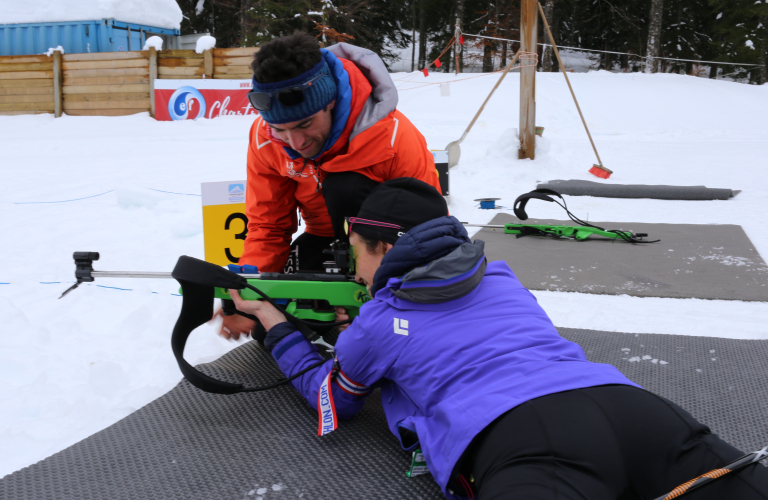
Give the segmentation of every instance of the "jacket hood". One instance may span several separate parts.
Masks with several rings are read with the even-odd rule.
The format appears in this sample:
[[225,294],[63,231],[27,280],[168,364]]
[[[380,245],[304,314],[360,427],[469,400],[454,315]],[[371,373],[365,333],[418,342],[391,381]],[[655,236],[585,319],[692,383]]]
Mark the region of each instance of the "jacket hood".
[[345,43],[339,43],[331,46],[327,50],[339,58],[348,60],[354,63],[368,81],[372,88],[371,92],[355,122],[349,137],[351,142],[357,135],[366,130],[395,110],[398,103],[398,92],[384,63],[378,55],[372,51]]
[[445,302],[462,297],[476,288],[482,279],[487,265],[484,253],[484,242],[478,241],[472,243],[463,226],[455,217],[445,216],[427,222],[415,227],[399,238],[396,244],[388,251],[375,275],[371,291],[374,295],[380,290],[386,287],[397,297],[414,302],[431,304]]

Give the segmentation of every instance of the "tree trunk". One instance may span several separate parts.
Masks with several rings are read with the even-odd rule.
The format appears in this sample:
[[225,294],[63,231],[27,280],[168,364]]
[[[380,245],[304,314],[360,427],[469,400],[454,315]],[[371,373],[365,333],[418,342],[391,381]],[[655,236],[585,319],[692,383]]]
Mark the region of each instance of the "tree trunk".
[[[553,68],[553,50],[551,46],[546,46],[543,51],[542,64],[542,71],[547,72],[552,72]],[[546,0],[544,8],[544,13],[547,21],[554,34],[553,22],[554,0]],[[544,43],[551,45],[552,43],[545,29],[544,38]]]
[[488,73],[493,71],[493,61],[492,52],[493,48],[491,42],[486,40],[484,44],[483,55],[482,72]]
[[246,36],[245,29],[245,0],[241,0],[240,3],[240,46],[245,48],[245,34]]
[[502,44],[502,49],[500,65],[500,69],[506,68],[507,64],[507,41],[503,41]]
[[710,67],[709,78],[712,79],[717,79],[718,68],[718,64],[712,64]]
[[[768,35],[764,32],[759,44],[758,63],[762,65],[759,69],[760,73],[760,84],[762,85],[768,82]],[[763,26],[768,26],[768,16],[763,16],[762,21]]]
[[414,2],[412,11],[413,9],[412,39],[412,43],[411,66],[411,72],[413,72],[415,68],[415,58],[416,36],[415,38],[417,19],[417,14],[416,3]]
[[663,0],[652,0],[648,37],[646,56],[646,63],[645,72],[650,74],[657,72],[658,60],[656,59],[659,55],[663,9]]
[[[461,27],[463,21],[464,11],[464,4],[463,0],[455,0],[455,9],[456,23]],[[454,59],[456,66],[456,74],[462,72],[463,68],[463,50],[460,50],[458,54],[456,54],[456,48],[459,47],[463,48],[458,42],[460,42],[457,40],[457,45],[454,46]]]
[[426,67],[426,54],[427,56],[426,47],[427,43],[426,22],[427,13],[426,12],[426,0],[420,0],[419,17],[419,62],[418,66],[420,70]]

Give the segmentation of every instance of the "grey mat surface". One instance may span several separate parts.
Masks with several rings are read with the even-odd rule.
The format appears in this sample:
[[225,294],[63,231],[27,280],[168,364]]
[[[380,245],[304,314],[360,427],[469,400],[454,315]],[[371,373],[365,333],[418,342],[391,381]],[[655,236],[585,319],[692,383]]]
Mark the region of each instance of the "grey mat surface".
[[576,196],[588,196],[614,198],[646,198],[668,200],[727,200],[737,195],[741,191],[729,189],[708,188],[704,186],[640,185],[628,185],[579,180],[554,180],[536,185],[538,189],[545,188],[554,190],[561,194]]
[[[207,394],[183,381],[172,391],[108,428],[36,464],[0,479],[0,500],[160,499],[164,500],[317,499],[342,500],[367,499],[437,499],[443,497],[429,474],[411,479],[404,477],[410,459],[387,429],[378,394],[371,395],[362,413],[350,421],[342,421],[338,430],[322,439],[316,436],[317,416],[291,388],[232,396]],[[583,346],[590,360],[612,364],[647,389],[678,403],[736,447],[751,451],[768,443],[768,376],[766,372],[768,342],[665,335],[615,333],[560,328],[561,335]],[[251,341],[203,367],[207,373],[232,381],[263,384],[275,380],[279,373],[272,359]]]
[[[484,228],[472,238],[486,241],[485,253],[489,261],[505,260],[528,289],[647,297],[693,298],[753,301],[768,301],[768,267],[739,225],[709,225],[590,222],[598,226],[649,234],[649,240],[661,239],[659,243],[635,244],[596,237],[581,242],[550,237],[528,236],[521,238]],[[491,221],[492,225],[522,222],[510,214],[500,213]],[[570,221],[528,219],[525,224],[574,224]]]

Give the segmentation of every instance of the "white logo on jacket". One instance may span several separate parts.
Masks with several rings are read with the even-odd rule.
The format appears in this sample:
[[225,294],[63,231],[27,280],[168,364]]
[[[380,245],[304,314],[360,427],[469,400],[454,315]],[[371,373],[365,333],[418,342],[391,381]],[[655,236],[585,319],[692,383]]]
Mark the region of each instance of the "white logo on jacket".
[[394,333],[396,334],[408,336],[408,328],[409,324],[408,320],[402,319],[394,318]]

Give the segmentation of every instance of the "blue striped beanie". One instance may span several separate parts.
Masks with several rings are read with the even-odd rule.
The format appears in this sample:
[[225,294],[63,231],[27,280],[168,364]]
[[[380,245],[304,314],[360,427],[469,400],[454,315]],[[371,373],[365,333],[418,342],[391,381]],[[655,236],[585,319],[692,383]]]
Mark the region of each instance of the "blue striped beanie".
[[310,70],[294,78],[280,82],[263,84],[258,83],[253,77],[253,90],[259,92],[275,92],[306,83],[319,74],[326,75],[316,81],[308,88],[304,90],[304,101],[294,106],[283,106],[275,95],[271,101],[271,106],[269,110],[259,112],[266,122],[270,124],[280,124],[302,120],[318,112],[326,107],[337,97],[337,86],[326,60],[322,60]]

